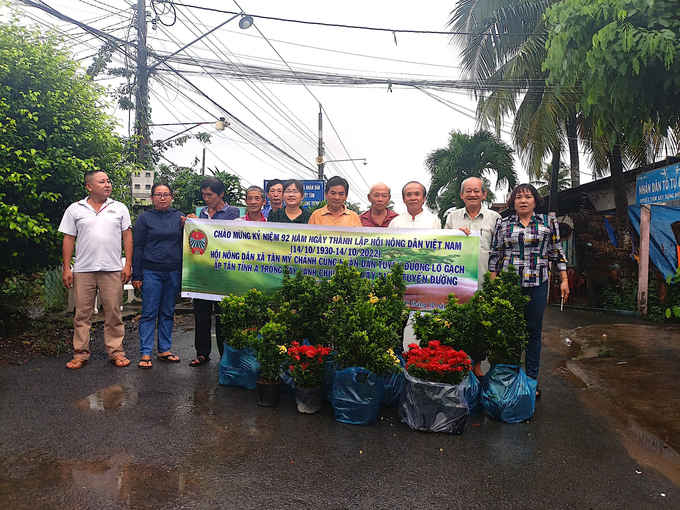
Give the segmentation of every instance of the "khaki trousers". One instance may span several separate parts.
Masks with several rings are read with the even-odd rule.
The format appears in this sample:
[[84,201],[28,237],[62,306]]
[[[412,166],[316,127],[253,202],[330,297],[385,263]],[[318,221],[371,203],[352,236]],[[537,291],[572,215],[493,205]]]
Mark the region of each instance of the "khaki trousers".
[[74,348],[74,359],[88,360],[90,355],[89,344],[90,338],[91,318],[95,303],[97,288],[99,290],[102,306],[105,314],[104,333],[104,339],[107,352],[111,360],[125,355],[122,344],[125,332],[124,325],[122,321],[120,308],[123,298],[123,286],[121,278],[121,271],[100,271],[98,272],[81,272],[73,273],[75,311],[73,344]]

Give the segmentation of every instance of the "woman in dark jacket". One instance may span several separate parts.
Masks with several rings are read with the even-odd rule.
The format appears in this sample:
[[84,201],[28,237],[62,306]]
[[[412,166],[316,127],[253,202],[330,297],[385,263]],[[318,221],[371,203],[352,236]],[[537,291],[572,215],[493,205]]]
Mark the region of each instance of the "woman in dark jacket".
[[141,290],[142,302],[142,312],[139,324],[140,348],[141,359],[139,363],[139,368],[152,368],[151,355],[157,327],[158,331],[158,360],[175,363],[179,362],[180,358],[172,353],[172,331],[174,323],[175,299],[181,287],[182,254],[183,246],[183,230],[181,218],[185,214],[170,207],[174,196],[172,188],[169,184],[155,183],[151,190],[151,201],[154,207],[141,214],[136,221],[134,229],[133,269],[132,284],[136,289]]

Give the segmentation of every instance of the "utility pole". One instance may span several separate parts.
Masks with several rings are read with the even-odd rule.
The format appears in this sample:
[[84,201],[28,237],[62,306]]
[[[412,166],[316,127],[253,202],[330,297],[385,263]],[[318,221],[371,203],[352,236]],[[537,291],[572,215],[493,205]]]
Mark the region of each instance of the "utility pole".
[[322,115],[322,106],[323,105],[319,104],[318,131],[318,156],[317,160],[318,168],[318,179],[323,181],[324,177],[324,173],[323,150],[323,138]]
[[139,147],[138,158],[138,162],[146,169],[149,163],[148,160],[147,148],[149,140],[148,89],[148,75],[146,37],[147,37],[145,0],[137,0],[137,29],[138,33],[137,50],[137,77],[136,75],[137,86],[135,96],[136,101],[135,122],[135,133],[138,138]]
[[201,175],[205,175],[205,161],[206,153],[206,149],[204,146],[203,150],[202,159],[202,164]]

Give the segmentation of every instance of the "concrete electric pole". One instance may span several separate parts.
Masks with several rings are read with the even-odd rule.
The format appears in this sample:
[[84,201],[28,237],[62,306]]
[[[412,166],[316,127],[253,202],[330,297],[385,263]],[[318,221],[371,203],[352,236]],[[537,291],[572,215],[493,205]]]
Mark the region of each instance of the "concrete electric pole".
[[324,177],[324,172],[323,149],[323,128],[322,126],[323,122],[322,111],[322,107],[320,103],[319,107],[318,128],[318,156],[316,160],[318,168],[318,179],[323,181]]
[[148,161],[149,157],[147,149],[149,140],[148,89],[148,75],[146,38],[147,34],[146,25],[146,19],[145,0],[137,0],[137,29],[138,33],[137,50],[137,75],[136,77],[137,85],[135,93],[135,133],[138,138],[139,147],[138,156],[138,160],[141,165],[146,168],[150,166]]

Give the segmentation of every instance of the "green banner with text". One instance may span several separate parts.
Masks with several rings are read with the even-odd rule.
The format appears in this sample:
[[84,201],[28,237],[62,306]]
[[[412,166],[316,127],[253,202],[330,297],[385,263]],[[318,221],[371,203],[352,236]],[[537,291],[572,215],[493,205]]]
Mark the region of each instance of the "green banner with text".
[[462,303],[468,301],[477,289],[479,245],[478,233],[472,232],[469,237],[455,230],[358,228],[272,223],[187,219],[185,227],[182,280],[182,296],[212,300],[219,300],[229,293],[242,294],[253,288],[269,293],[276,291],[281,285],[284,267],[288,266],[292,275],[299,271],[318,278],[329,278],[334,274],[336,265],[346,260],[350,266],[355,267],[367,278],[374,279],[385,273],[396,263],[404,264],[404,281],[407,286],[405,301],[412,310],[430,310],[444,305],[450,293],[454,293]]

